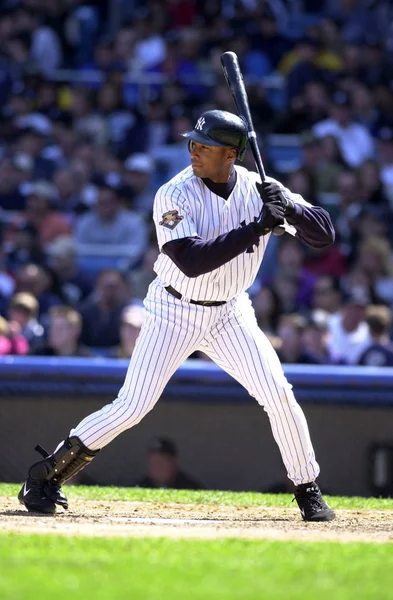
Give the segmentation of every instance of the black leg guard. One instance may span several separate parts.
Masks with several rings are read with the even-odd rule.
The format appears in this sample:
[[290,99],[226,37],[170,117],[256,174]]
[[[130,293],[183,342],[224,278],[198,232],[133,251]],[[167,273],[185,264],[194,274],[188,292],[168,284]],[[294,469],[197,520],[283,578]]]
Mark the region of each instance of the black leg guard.
[[52,454],[32,465],[29,471],[29,477],[35,480],[45,480],[52,486],[61,486],[68,480],[75,475],[91,462],[99,451],[92,451],[85,447],[78,437],[73,436],[66,439],[61,447]]
[[87,449],[76,435],[66,439],[60,448],[50,455],[39,445],[35,448],[44,458],[30,467],[28,477],[18,495],[19,500],[29,511],[47,514],[55,514],[57,504],[65,509],[69,508],[66,496],[62,492],[61,485],[85,467],[94,457],[98,452]]

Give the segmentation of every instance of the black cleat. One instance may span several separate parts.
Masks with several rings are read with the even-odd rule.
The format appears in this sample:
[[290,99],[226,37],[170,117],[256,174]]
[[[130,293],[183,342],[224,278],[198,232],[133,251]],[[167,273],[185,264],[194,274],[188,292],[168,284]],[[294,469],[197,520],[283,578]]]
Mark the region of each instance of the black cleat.
[[310,483],[299,485],[295,487],[294,495],[298,505],[304,521],[318,522],[323,521],[332,521],[335,517],[335,513],[328,505],[323,498],[321,491],[317,483],[311,481]]
[[18,495],[18,499],[21,504],[24,505],[29,512],[37,512],[45,514],[54,514],[56,511],[56,504],[61,506],[66,510],[68,507],[68,502],[60,487],[50,486],[46,480],[37,481],[29,477],[24,484]]

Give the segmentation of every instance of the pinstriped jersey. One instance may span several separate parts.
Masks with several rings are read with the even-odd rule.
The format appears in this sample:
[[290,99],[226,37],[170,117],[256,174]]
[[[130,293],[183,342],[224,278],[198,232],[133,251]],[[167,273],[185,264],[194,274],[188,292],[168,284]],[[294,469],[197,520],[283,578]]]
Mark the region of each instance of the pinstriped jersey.
[[[215,194],[206,186],[201,178],[195,176],[191,166],[185,169],[158,190],[154,201],[153,214],[160,251],[168,241],[197,236],[204,240],[208,240],[254,221],[259,215],[263,203],[254,183],[260,180],[258,174],[236,165],[237,181],[227,200]],[[217,301],[226,301],[232,299],[251,286],[258,272],[270,234],[260,237],[259,244],[255,245],[220,267],[212,271],[194,278],[187,277],[174,263],[169,257],[161,252],[153,268],[164,286],[170,285],[182,294],[185,299]],[[295,202],[310,206],[301,196],[292,193],[280,184],[285,194],[289,195]],[[293,234],[295,230],[286,223],[287,230]]]

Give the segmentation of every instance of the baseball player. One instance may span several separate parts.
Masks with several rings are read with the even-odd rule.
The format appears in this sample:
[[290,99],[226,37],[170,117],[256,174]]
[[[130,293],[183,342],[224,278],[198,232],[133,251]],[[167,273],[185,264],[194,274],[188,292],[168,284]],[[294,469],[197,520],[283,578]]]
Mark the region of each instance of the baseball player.
[[154,267],[157,277],[151,284],[144,302],[145,318],[128,369],[124,384],[115,401],[82,420],[50,456],[38,445],[43,458],[31,466],[18,498],[30,512],[54,513],[57,505],[69,507],[60,486],[91,462],[98,452],[122,432],[136,425],[155,405],[172,375],[188,356],[198,350],[202,351],[244,386],[266,411],[289,478],[294,484],[294,493],[304,521],[328,521],[334,519],[334,513],[324,500],[316,480],[319,472],[305,417],[284,374],[276,353],[258,325],[246,290],[251,286],[259,269],[271,231],[277,225],[284,225],[287,230],[312,247],[323,248],[334,243],[334,230],[328,213],[323,208],[313,206],[270,177],[262,184],[257,175],[234,163],[243,159],[248,139],[246,127],[242,119],[228,112],[213,110],[202,113],[193,130],[182,134],[188,139],[191,164],[157,191],[153,213],[160,253]]

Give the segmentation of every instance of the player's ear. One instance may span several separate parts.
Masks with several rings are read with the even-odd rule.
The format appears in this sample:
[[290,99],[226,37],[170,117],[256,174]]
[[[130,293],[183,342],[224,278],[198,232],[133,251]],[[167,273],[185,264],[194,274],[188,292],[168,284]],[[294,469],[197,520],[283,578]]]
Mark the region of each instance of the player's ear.
[[228,160],[232,161],[236,159],[237,155],[237,150],[234,148],[228,148],[227,157]]

